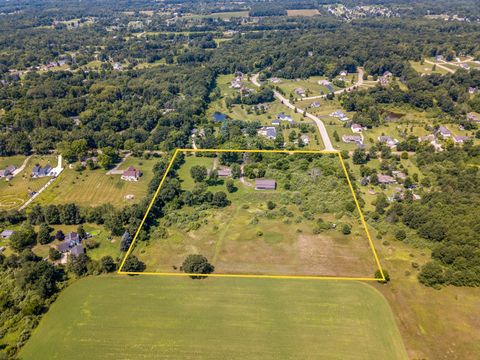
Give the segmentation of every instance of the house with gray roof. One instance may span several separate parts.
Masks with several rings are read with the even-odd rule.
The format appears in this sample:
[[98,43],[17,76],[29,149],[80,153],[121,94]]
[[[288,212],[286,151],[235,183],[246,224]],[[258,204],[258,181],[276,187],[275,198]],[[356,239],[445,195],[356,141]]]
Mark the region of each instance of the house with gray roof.
[[275,127],[264,127],[266,126],[262,127],[257,131],[258,135],[266,137],[270,139],[275,139],[277,135],[277,132]]
[[255,184],[255,189],[258,190],[275,190],[276,188],[276,182],[275,180],[267,179],[256,179]]

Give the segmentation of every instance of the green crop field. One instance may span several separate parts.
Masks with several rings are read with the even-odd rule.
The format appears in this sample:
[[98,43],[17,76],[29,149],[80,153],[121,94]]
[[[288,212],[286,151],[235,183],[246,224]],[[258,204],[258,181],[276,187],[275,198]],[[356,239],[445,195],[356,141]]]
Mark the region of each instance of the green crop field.
[[92,277],[80,280],[65,290],[53,305],[20,353],[23,360],[88,359],[321,359],[408,359],[402,341],[388,304],[380,293],[372,287],[363,283],[326,281],[264,279],[215,279],[197,280],[161,277]]
[[[53,184],[37,198],[37,202],[41,204],[62,204],[72,202],[76,203],[77,205],[94,206],[105,203],[109,203],[115,206],[120,206],[139,201],[145,197],[148,185],[153,176],[152,169],[154,165],[159,160],[153,159],[146,160],[142,159],[130,158],[119,168],[123,170],[131,165],[142,171],[143,175],[138,182],[130,182],[121,180],[121,175],[106,175],[106,170],[102,169],[90,170],[86,170],[79,172],[67,167]],[[135,196],[131,201],[126,198],[127,194]]]

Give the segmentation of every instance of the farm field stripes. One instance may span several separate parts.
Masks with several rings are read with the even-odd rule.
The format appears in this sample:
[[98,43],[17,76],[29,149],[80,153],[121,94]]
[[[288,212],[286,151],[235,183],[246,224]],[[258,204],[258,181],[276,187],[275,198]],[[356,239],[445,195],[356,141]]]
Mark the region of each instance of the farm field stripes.
[[[170,275],[179,276],[190,276],[194,274],[177,273],[173,273],[161,271],[151,272],[153,271],[141,272],[127,272],[122,270],[126,260],[130,255],[135,247],[138,235],[171,168],[179,152],[217,152],[258,153],[287,153],[292,154],[297,153],[320,154],[334,154],[338,156],[344,173],[346,177],[351,193],[354,199],[355,205],[360,215],[361,223],[367,237],[369,246],[373,255],[377,268],[380,272],[382,281],[385,279],[378,256],[371,238],[360,207],[347,172],[346,168],[340,153],[334,150],[314,151],[304,150],[306,151],[265,150],[241,150],[237,149],[233,150],[228,149],[177,149],[174,154],[163,176],[151,202],[146,212],[130,246],[121,263],[118,272],[120,274],[138,274],[168,276]],[[374,277],[360,276],[337,276],[307,275],[273,274],[239,274],[221,273],[219,274],[210,274],[211,277],[223,277],[274,278],[295,279],[293,278],[319,279],[323,280],[327,279],[348,280],[376,281],[380,280]],[[375,271],[372,268],[372,273]]]
[[[20,357],[25,360],[86,359],[142,359],[154,357],[158,359],[266,359],[309,358],[330,359],[408,359],[389,305],[378,291],[365,283],[330,281],[290,281],[275,279],[209,279],[194,281],[186,278],[150,277],[109,277],[84,278],[65,290],[54,304],[21,352]],[[132,337],[132,327],[136,331]]]

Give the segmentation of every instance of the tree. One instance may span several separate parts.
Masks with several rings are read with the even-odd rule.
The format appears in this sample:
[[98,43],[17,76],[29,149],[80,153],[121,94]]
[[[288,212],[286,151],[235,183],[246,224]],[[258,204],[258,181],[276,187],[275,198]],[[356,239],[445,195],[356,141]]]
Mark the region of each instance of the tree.
[[441,265],[434,261],[430,261],[423,266],[419,275],[418,278],[421,283],[427,286],[436,287],[444,283],[445,279],[444,271]]
[[348,224],[344,224],[346,225],[343,225],[342,229],[342,233],[345,235],[347,235],[351,233],[351,228]]
[[236,191],[236,186],[235,188],[234,181],[232,179],[228,179],[226,182],[226,186],[227,192],[232,193]]
[[25,224],[21,229],[13,233],[10,238],[10,242],[11,246],[15,251],[19,252],[27,248],[34,246],[36,243],[36,233],[31,225]]
[[81,254],[77,256],[70,256],[67,265],[67,269],[78,277],[80,277],[87,274],[88,270],[88,266],[91,260],[90,259],[86,254]]
[[85,239],[87,235],[85,229],[84,231],[83,225],[79,225],[77,228],[77,233],[80,239]]
[[44,209],[45,219],[46,223],[51,224],[60,224],[60,212],[57,206],[53,205],[49,205]]
[[208,172],[206,167],[204,166],[196,165],[191,167],[190,172],[192,179],[196,182],[202,182],[206,179],[207,175]]
[[115,271],[116,269],[116,265],[112,257],[110,256],[105,256],[100,259],[100,267],[101,271],[105,273],[109,273]]
[[231,167],[232,176],[235,180],[236,179],[241,177],[241,168],[239,164],[234,163]]
[[122,237],[120,244],[120,250],[123,251],[127,251],[130,246],[132,241],[132,237],[129,232],[125,231],[125,232]]
[[227,197],[227,195],[222,191],[218,191],[220,192],[216,192],[213,196],[212,203],[212,205],[219,207],[225,207],[229,205],[230,203],[230,202]]
[[[182,265],[180,270],[188,274],[211,274],[214,270],[214,266],[209,263],[206,257],[202,255],[198,254],[192,254],[187,256]],[[201,278],[199,277],[191,276],[194,278]]]
[[51,234],[50,234],[53,229],[46,224],[44,223],[40,225],[40,227],[39,231],[37,235],[38,242],[43,245],[51,242],[52,238]]
[[142,272],[146,269],[146,265],[135,256],[134,255],[130,255],[125,262],[122,271],[129,272]]
[[358,165],[367,163],[368,159],[368,155],[366,153],[364,149],[360,149],[358,148],[354,151],[353,158],[352,156],[353,163]]
[[51,261],[55,261],[60,259],[61,257],[61,253],[53,247],[50,247],[49,250],[49,258]]
[[62,230],[58,230],[55,235],[55,238],[60,241],[63,241],[65,237],[65,236]]

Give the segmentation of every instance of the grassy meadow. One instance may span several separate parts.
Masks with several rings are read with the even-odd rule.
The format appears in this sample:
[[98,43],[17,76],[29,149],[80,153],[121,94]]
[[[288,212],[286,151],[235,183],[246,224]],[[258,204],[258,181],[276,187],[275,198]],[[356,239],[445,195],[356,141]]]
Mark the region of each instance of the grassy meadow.
[[[232,205],[219,209],[213,208],[199,209],[194,206],[185,206],[178,210],[172,210],[159,220],[159,227],[166,229],[168,236],[162,237],[152,228],[149,241],[137,243],[133,253],[147,265],[147,271],[162,272],[177,272],[185,257],[192,253],[199,253],[207,257],[216,267],[216,273],[234,273],[288,275],[309,275],[371,277],[377,268],[364,230],[356,214],[345,210],[346,203],[354,203],[337,157],[319,156],[317,166],[324,169],[325,175],[312,180],[310,167],[300,169],[296,166],[305,166],[304,160],[293,160],[290,169],[285,172],[268,168],[265,178],[276,179],[278,190],[260,191],[254,189],[254,179],[234,180],[236,191],[227,195]],[[188,156],[178,173],[184,191],[192,191],[195,185],[190,174],[190,168],[196,164],[212,169],[214,165],[213,158]],[[220,180],[207,188],[210,192],[226,191],[224,180]],[[350,235],[344,235],[340,230],[345,223],[353,227]],[[290,182],[295,184],[295,189],[289,192],[283,188]],[[272,210],[267,209],[267,201],[275,202],[276,208]],[[313,230],[321,224],[326,227],[318,232]],[[339,178],[327,171],[335,171]]]
[[[119,168],[124,171],[129,166],[133,166],[142,171],[143,175],[137,182],[129,182],[120,179],[121,175],[107,175],[104,169],[76,171],[67,167],[65,169],[56,181],[36,199],[36,202],[43,204],[56,204],[73,203],[84,206],[95,206],[105,203],[109,203],[115,206],[122,206],[133,202],[137,202],[144,198],[147,192],[147,187],[153,176],[152,169],[155,163],[159,161],[154,158],[146,160],[132,157],[127,159]],[[131,201],[126,198],[127,194],[135,196]]]
[[375,359],[408,359],[391,311],[383,296],[372,287],[363,283],[326,281],[262,279],[214,279],[198,280],[152,276],[126,277],[113,276],[109,277],[91,277],[78,281],[62,292],[20,353],[22,360],[90,359],[227,359]]

